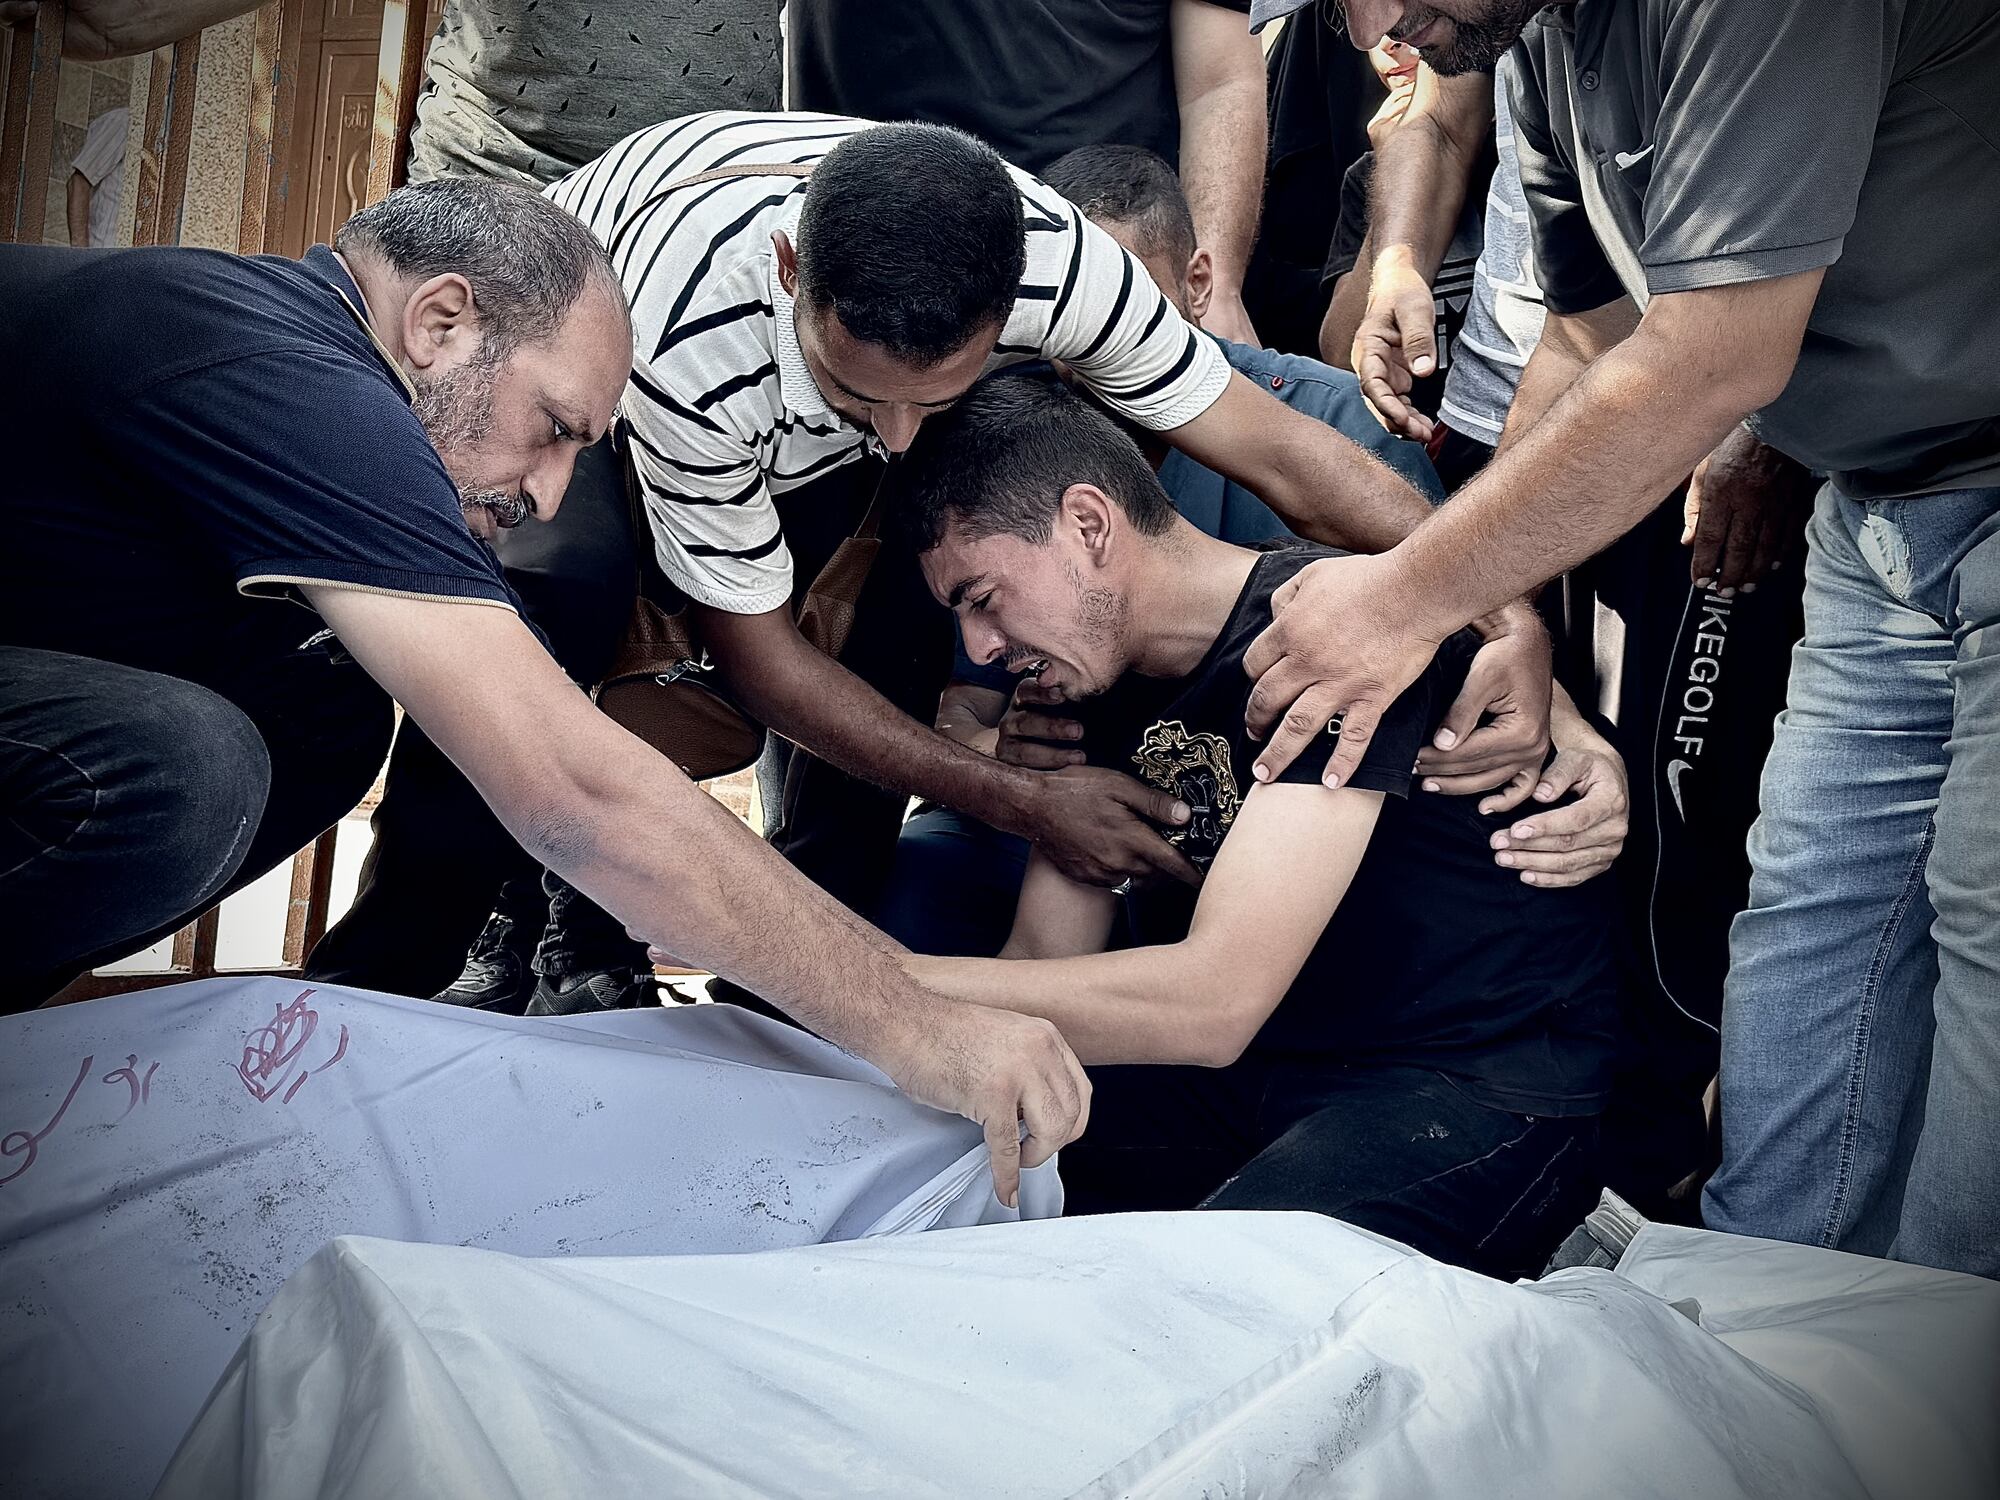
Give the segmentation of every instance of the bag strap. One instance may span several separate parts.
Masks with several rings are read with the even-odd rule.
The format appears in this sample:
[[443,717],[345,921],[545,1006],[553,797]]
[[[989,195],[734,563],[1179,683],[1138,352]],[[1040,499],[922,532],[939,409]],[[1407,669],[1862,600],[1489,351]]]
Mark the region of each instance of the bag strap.
[[813,163],[739,163],[734,165],[714,168],[679,179],[656,190],[628,215],[607,246],[607,255],[615,256],[628,231],[643,222],[645,212],[671,194],[684,189],[719,180],[757,176],[805,178],[811,175]]
[[885,513],[892,480],[896,472],[895,460],[891,458],[885,464],[862,520],[852,536],[859,539],[878,539],[881,526]]
[[713,168],[678,180],[659,190],[660,193],[667,193],[712,181],[740,177],[764,175],[802,178],[811,175],[813,163],[740,163],[733,165]]

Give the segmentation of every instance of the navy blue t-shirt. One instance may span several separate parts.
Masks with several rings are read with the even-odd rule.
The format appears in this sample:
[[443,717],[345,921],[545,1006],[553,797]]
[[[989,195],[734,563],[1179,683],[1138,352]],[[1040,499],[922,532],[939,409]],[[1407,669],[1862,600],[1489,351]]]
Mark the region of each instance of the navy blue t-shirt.
[[330,250],[318,246],[301,261],[177,248],[95,251],[0,245],[0,398],[18,436],[0,485],[0,643],[92,656],[198,681],[226,694],[232,682],[323,629],[317,618],[295,606],[298,583],[333,584],[435,599],[518,607],[492,553],[467,530],[455,486],[412,409],[410,391],[361,323],[362,297]]
[[[1372,1063],[1424,1065],[1448,1073],[1481,1102],[1520,1114],[1592,1114],[1602,1107],[1615,1046],[1618,1012],[1612,889],[1602,878],[1568,889],[1534,889],[1494,862],[1488,838],[1521,814],[1481,815],[1477,798],[1410,793],[1417,756],[1462,686],[1478,641],[1463,631],[1447,641],[1421,677],[1385,712],[1349,786],[1387,793],[1366,852],[1345,895],[1282,1001],[1251,1045],[1258,1056],[1316,1067]],[[1195,816],[1168,837],[1204,870],[1226,840],[1243,801],[1255,787],[1249,771],[1260,748],[1247,737],[1244,713],[1253,682],[1242,666],[1248,645],[1271,623],[1271,594],[1309,562],[1339,553],[1295,541],[1260,555],[1227,622],[1201,663],[1183,678],[1167,680],[1128,674],[1103,695],[1074,706],[1089,763],[1131,774],[1187,803]],[[1187,935],[1197,893],[1165,882],[1139,887],[1127,902],[1140,943],[1171,944]],[[1333,750],[1333,737],[1323,732],[1280,775],[1281,782],[1318,783]]]

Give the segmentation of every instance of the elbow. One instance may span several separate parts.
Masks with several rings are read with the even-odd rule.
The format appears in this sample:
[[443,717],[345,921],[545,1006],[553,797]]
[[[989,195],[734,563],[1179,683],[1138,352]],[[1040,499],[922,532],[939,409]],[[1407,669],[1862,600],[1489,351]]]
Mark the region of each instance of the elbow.
[[598,855],[597,820],[591,815],[587,798],[579,790],[572,793],[543,793],[530,803],[516,809],[504,820],[514,827],[516,837],[526,851],[538,861],[574,884],[578,874],[595,863]]
[[1691,403],[1725,428],[1777,400],[1791,380],[1798,354],[1798,341],[1773,343],[1745,338],[1715,338],[1704,329],[1683,327],[1676,308],[1656,319],[1654,310],[1671,299],[1661,296],[1654,303],[1627,344],[1655,373],[1657,387]]
[[1203,994],[1198,1000],[1201,1019],[1188,1062],[1207,1068],[1225,1069],[1240,1061],[1283,996],[1281,991],[1274,994],[1254,979],[1243,983],[1241,975],[1226,964],[1213,964],[1206,972],[1233,976],[1222,991]]
[[[140,6],[130,7],[132,14],[80,15],[78,6],[72,5],[66,17],[61,55],[81,62],[102,62],[135,55],[171,45],[184,38],[171,12],[164,18],[146,15]],[[190,21],[186,35],[196,35],[201,28]]]
[[[601,867],[607,852],[607,835],[618,826],[613,806],[617,796],[609,785],[593,778],[588,762],[581,769],[565,756],[538,757],[534,764],[512,768],[503,778],[484,776],[474,779],[474,787],[526,853],[574,884],[578,874]],[[581,735],[571,745],[588,743]]]
[[1676,381],[1681,389],[1694,391],[1716,420],[1726,428],[1777,400],[1789,382],[1796,359],[1780,351],[1757,349],[1718,350],[1713,357],[1699,362],[1694,369],[1682,371]]
[[1238,1062],[1247,1048],[1249,1039],[1220,1027],[1213,1027],[1186,1061],[1198,1067],[1213,1069],[1225,1069]]
[[1203,1027],[1193,1054],[1188,1060],[1197,1066],[1214,1069],[1228,1068],[1236,1064],[1248,1049],[1260,1028],[1258,1024],[1246,1022],[1226,1014],[1217,1016]]
[[1732,423],[1760,410],[1776,401],[1789,385],[1795,362],[1759,359],[1753,368],[1743,371],[1736,382],[1732,397],[1728,402],[1729,418]]

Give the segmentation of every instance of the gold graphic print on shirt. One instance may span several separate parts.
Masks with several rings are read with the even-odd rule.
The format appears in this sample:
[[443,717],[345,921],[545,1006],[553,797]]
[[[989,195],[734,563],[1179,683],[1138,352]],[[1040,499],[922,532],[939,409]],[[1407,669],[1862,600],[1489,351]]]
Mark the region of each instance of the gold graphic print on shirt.
[[1139,750],[1132,758],[1145,782],[1184,801],[1191,813],[1188,823],[1165,834],[1170,842],[1181,849],[1196,866],[1204,869],[1212,861],[1241,804],[1241,795],[1232,770],[1230,748],[1225,739],[1211,732],[1190,732],[1180,720],[1157,722],[1144,733]]

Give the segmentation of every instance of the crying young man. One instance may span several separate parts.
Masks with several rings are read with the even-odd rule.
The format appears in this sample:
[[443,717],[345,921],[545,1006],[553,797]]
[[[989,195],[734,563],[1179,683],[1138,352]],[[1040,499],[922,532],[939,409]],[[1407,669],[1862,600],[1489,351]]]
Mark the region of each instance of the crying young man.
[[[1332,734],[1266,785],[1252,778],[1244,652],[1285,602],[1289,579],[1330,549],[1298,542],[1254,550],[1211,539],[1177,515],[1139,450],[1108,418],[1065,387],[1027,375],[992,378],[926,426],[898,481],[896,520],[911,535],[932,593],[956,612],[973,659],[1031,669],[1078,723],[1088,762],[1134,774],[1185,803],[1191,817],[1166,835],[1205,875],[1198,892],[1173,883],[1114,892],[1071,881],[1038,854],[1030,861],[1007,945],[997,960],[909,956],[912,975],[948,996],[1054,1020],[1095,1082],[1090,1133],[1062,1153],[1069,1210],[1292,1209],[1320,1211],[1405,1242],[1432,1256],[1499,1276],[1533,1275],[1598,1191],[1597,1129],[1614,1051],[1617,1001],[1608,883],[1541,889],[1495,863],[1489,839],[1521,815],[1481,813],[1479,798],[1410,794],[1417,756],[1458,692],[1477,640],[1454,636],[1384,718],[1360,767],[1337,789],[1322,785]],[[1109,950],[1123,903],[1132,944]]]

